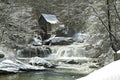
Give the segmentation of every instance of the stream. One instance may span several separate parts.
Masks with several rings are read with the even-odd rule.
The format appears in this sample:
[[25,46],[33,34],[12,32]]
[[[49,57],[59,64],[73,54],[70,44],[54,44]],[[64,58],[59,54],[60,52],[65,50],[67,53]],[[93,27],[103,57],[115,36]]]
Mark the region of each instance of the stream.
[[[29,48],[29,47],[24,50],[22,55],[22,53],[20,52],[17,53],[17,59],[23,62],[28,63],[29,63],[31,58],[33,57],[34,58],[33,61],[31,61],[33,65],[35,64],[36,66],[43,63],[44,65],[44,63],[49,65],[49,63],[52,63],[56,65],[54,69],[47,70],[43,71],[37,71],[33,72],[33,71],[26,72],[14,74],[0,75],[0,80],[74,80],[82,77],[90,73],[99,68],[99,65],[97,65],[97,60],[98,59],[94,58],[100,55],[98,52],[100,52],[93,45],[86,43],[72,43],[74,44],[63,46],[51,46],[49,47],[51,51],[44,52],[47,48],[44,46],[41,47],[43,48],[36,46],[38,47],[33,46]],[[42,49],[42,53],[41,51]],[[46,66],[45,64],[44,66]],[[91,47],[92,46],[92,49]]]
[[47,71],[35,72],[30,72],[22,73],[14,74],[0,75],[0,80],[74,80],[81,77],[80,76],[79,74],[71,73],[64,73],[66,72],[62,73],[64,72],[59,72],[53,71],[49,70],[51,71]]

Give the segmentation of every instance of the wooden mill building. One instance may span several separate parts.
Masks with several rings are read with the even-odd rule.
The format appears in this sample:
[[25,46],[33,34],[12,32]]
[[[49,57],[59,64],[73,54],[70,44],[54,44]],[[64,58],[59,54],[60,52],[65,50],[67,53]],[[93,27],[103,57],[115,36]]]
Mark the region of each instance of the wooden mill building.
[[59,21],[55,15],[49,14],[41,14],[41,15],[38,21],[40,27],[44,32],[48,34],[52,34],[52,32],[53,32],[58,28],[59,22]]

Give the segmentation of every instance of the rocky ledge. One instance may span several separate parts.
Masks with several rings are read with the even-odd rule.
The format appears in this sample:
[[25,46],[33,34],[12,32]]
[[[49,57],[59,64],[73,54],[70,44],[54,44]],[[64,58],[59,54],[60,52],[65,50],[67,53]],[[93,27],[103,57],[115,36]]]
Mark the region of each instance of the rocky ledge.
[[1,60],[0,65],[0,74],[14,73],[22,72],[31,71],[42,71],[47,69],[43,67],[39,67],[27,64],[22,62],[18,60],[13,61],[8,59],[3,59],[5,60]]

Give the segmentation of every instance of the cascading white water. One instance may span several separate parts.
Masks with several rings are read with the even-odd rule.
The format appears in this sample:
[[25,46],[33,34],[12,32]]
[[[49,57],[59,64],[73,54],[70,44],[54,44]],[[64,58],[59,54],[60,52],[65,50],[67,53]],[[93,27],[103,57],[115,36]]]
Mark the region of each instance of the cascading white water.
[[[99,68],[101,66],[97,65],[98,57],[102,54],[101,49],[101,45],[103,45],[103,41],[105,40],[97,38],[99,40],[94,39],[96,40],[92,40],[92,38],[96,38],[95,37],[100,35],[92,35],[92,37],[89,36],[89,38],[85,39],[85,41],[81,43],[81,42],[78,41],[73,43],[74,44],[68,45],[56,46],[52,46],[50,47],[52,51],[52,53],[47,59],[51,60],[52,61],[59,62],[57,63],[63,67],[61,68],[65,67],[67,68],[69,67],[73,69],[73,68],[83,74],[83,73],[86,74],[87,74],[95,70],[97,68],[90,68],[92,67],[90,66]],[[70,61],[77,62],[79,63],[78,66],[75,66],[67,64],[66,63]],[[95,63],[94,61],[95,59]]]
[[72,45],[68,46],[64,46],[59,48],[55,56],[58,57],[85,57],[85,54],[86,52],[84,48],[78,45]]
[[17,51],[17,55],[15,56],[22,58],[29,58],[38,56],[39,57],[47,57],[50,53],[51,55],[51,51],[49,47],[41,46],[30,46],[32,47],[28,47]]
[[[91,55],[96,55],[97,51],[95,48],[95,46],[88,42],[85,42],[89,39],[90,35],[86,34],[77,33],[74,37],[73,35],[73,40],[74,38],[77,42],[74,43],[70,45],[64,46],[51,46],[52,52],[53,53],[51,57],[59,58],[62,57],[89,57],[90,59]],[[97,44],[97,42],[94,44],[98,45],[100,44]]]
[[65,46],[53,46],[51,47],[52,51],[52,53],[49,57],[49,59],[53,59],[59,61],[67,61],[72,60],[77,61],[81,63],[87,62],[91,60],[90,56],[89,58],[88,55],[89,51],[86,50],[86,46],[89,44],[79,43],[77,44],[73,44]]

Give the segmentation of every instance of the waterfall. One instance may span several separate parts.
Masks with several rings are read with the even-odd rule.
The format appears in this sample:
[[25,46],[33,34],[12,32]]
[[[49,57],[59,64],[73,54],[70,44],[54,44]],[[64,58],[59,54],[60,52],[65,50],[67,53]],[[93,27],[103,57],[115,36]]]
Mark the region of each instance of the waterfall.
[[90,56],[89,58],[88,55],[89,51],[86,50],[86,46],[89,44],[80,43],[78,44],[73,44],[65,46],[51,46],[52,54],[51,53],[48,57],[48,59],[58,61],[59,62],[60,61],[65,62],[63,61],[67,62],[65,61],[72,61],[70,60],[76,61],[82,63],[87,62],[91,60]]
[[82,53],[82,51],[83,53],[82,48],[74,46],[64,46],[59,49],[58,50],[56,54],[56,57],[83,57],[86,56]]
[[36,46],[32,47],[27,47],[21,50],[18,50],[17,53],[17,57],[26,58],[37,57],[35,56],[42,57],[47,57],[50,53],[51,55],[51,49],[49,47],[39,46]]
[[79,45],[74,44],[66,46],[55,46],[51,48],[52,50],[53,55],[54,53],[54,57],[58,57],[56,58],[63,57],[86,57],[86,56],[88,52],[86,49],[85,45],[87,45],[83,43],[79,43]]

